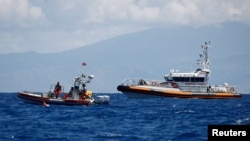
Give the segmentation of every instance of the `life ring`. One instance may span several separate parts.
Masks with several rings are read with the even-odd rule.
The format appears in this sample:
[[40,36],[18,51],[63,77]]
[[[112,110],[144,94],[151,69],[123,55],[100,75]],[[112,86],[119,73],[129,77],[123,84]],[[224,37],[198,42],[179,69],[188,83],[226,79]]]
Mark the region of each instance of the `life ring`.
[[232,87],[228,90],[230,90],[230,92],[234,92],[235,91],[234,87]]

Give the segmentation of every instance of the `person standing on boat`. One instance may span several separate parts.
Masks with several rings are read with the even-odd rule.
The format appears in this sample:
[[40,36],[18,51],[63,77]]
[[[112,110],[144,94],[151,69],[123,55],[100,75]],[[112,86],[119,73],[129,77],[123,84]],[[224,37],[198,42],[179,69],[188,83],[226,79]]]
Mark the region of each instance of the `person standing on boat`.
[[60,82],[57,82],[56,87],[55,85],[54,91],[56,98],[58,98],[61,91],[61,87]]
[[86,93],[86,88],[87,90],[86,86],[87,85],[83,83],[82,86],[82,92],[85,93]]
[[207,93],[209,94],[211,90],[211,86],[209,85],[207,88]]
[[82,86],[82,88],[79,94],[82,99],[85,99],[86,97],[86,84],[83,83]]
[[74,87],[71,87],[69,94],[69,96],[70,98],[73,94]]
[[69,99],[67,98],[72,97],[73,93],[74,87],[71,87],[71,88],[68,94],[65,94],[63,97],[64,100]]

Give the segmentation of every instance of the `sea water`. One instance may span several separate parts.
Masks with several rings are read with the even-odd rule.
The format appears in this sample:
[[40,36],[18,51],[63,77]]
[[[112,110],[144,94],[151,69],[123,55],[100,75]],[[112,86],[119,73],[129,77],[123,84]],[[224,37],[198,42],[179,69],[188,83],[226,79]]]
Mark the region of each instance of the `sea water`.
[[55,140],[66,141],[77,141],[81,140],[96,141],[120,141],[135,140],[156,141],[160,140],[167,141],[206,141],[208,125],[213,124],[246,125],[250,125],[250,95],[245,95],[239,99],[192,99],[170,98],[162,97],[158,98],[136,99],[128,99],[125,95],[118,93],[110,94],[104,93],[110,96],[110,103],[106,104],[89,106],[72,106],[56,105],[44,106],[41,104],[36,105],[25,102],[18,98],[16,93],[0,93],[0,140],[21,141]]

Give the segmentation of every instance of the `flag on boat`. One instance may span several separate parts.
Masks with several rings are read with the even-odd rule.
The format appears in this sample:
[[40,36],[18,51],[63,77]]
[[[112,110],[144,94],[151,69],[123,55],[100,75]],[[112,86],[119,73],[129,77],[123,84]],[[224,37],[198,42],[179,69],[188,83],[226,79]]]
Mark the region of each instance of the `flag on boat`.
[[84,61],[82,64],[82,66],[86,66],[87,65]]

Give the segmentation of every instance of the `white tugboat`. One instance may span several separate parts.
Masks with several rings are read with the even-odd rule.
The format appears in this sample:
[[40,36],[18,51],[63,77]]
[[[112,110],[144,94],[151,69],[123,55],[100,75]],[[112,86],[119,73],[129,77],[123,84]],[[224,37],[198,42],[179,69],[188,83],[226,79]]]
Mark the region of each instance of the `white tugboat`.
[[170,73],[164,76],[165,81],[159,81],[143,79],[127,79],[122,82],[122,84],[118,85],[117,90],[122,92],[129,97],[134,97],[157,96],[175,97],[186,98],[241,98],[241,94],[237,90],[236,86],[230,86],[226,83],[220,86],[214,85],[209,85],[208,82],[210,73],[209,66],[210,64],[208,54],[208,50],[210,47],[210,42],[205,42],[205,44],[201,46],[203,51],[200,55],[200,59],[198,62],[199,67],[195,71],[186,73],[170,70]]

